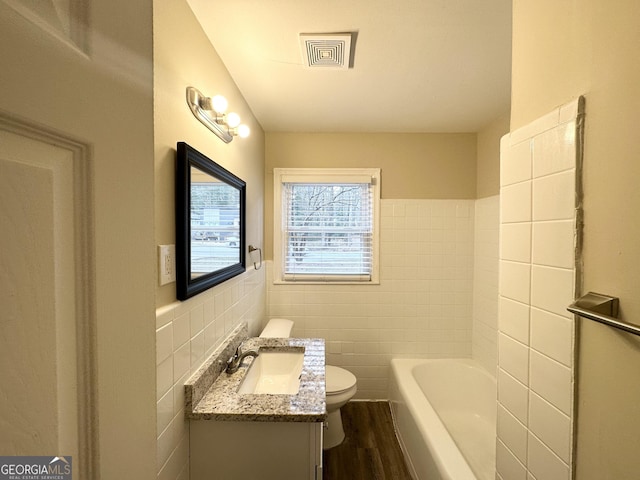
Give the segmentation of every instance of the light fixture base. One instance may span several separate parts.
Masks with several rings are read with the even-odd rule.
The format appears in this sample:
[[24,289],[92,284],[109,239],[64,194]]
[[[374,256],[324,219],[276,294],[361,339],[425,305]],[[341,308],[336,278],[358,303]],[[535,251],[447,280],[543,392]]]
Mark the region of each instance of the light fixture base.
[[186,90],[186,97],[187,103],[194,116],[225,143],[229,143],[233,140],[233,136],[226,130],[224,126],[217,123],[215,119],[219,116],[213,111],[211,112],[216,115],[212,117],[208,110],[203,109],[201,106],[204,102],[206,98],[200,91],[193,87],[188,86]]

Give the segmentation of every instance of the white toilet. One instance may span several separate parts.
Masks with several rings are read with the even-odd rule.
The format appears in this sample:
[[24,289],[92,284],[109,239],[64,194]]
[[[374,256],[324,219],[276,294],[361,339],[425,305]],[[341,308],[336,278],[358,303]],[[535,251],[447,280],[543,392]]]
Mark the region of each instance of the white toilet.
[[[323,449],[333,448],[343,442],[345,436],[342,423],[340,408],[348,402],[355,394],[357,390],[356,377],[350,372],[342,368],[334,366],[326,365],[325,369],[326,389],[326,406],[328,414],[323,439]],[[260,335],[260,337],[267,338],[289,338],[293,327],[293,321],[287,319],[275,318],[270,320]]]

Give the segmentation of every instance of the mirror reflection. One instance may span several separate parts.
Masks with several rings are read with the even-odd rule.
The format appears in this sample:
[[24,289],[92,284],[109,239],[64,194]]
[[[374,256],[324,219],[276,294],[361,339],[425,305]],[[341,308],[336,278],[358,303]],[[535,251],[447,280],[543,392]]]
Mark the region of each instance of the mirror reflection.
[[240,250],[239,246],[240,230],[240,194],[239,190],[202,171],[192,165],[190,170],[191,182],[191,203],[190,214],[191,236],[191,278],[193,279],[240,262]]

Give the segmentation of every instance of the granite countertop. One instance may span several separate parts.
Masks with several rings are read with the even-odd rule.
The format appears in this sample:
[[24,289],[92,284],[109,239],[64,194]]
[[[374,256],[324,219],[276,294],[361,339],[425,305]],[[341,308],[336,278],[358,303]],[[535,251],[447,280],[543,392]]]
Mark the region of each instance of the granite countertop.
[[[186,405],[185,414],[188,419],[200,420],[253,421],[280,422],[320,422],[326,420],[325,385],[325,348],[324,339],[279,338],[264,338],[257,337],[245,339],[241,351],[267,349],[298,351],[304,347],[304,358],[298,394],[239,394],[238,389],[253,361],[253,357],[246,357],[238,371],[231,375],[221,371],[211,373],[211,369],[219,370],[223,367],[220,358],[226,361],[229,348],[217,355],[214,351],[210,361],[186,383]],[[200,389],[201,393],[196,392],[202,377],[207,381]]]

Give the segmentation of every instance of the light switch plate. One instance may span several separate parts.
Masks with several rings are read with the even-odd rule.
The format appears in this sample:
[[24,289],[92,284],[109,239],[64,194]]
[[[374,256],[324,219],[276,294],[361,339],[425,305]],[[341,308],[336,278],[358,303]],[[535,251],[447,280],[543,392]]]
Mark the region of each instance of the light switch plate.
[[175,266],[175,245],[158,245],[158,261],[159,283],[161,286],[176,281]]

